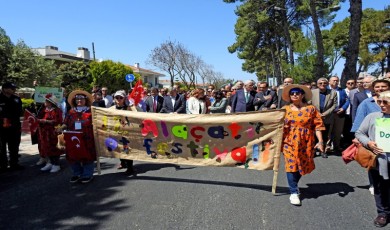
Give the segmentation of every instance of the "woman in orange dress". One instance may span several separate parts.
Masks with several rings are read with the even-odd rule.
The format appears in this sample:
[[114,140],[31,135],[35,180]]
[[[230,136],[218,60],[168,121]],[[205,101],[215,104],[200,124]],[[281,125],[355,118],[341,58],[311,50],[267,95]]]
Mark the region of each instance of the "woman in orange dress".
[[[285,160],[285,168],[290,191],[290,203],[294,205],[301,205],[299,194],[298,182],[302,176],[313,171],[315,167],[314,160],[314,151],[317,147],[322,153],[324,150],[324,145],[321,130],[325,129],[320,114],[314,106],[306,104],[311,99],[312,94],[309,88],[299,85],[288,85],[283,90],[282,99],[291,103],[285,106],[286,111],[283,138],[282,149]],[[315,145],[315,136],[320,141]]]

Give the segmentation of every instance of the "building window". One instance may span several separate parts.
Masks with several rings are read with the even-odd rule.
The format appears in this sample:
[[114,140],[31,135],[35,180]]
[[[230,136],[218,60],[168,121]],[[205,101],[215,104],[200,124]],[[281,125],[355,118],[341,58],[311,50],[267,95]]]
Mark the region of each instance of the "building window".
[[157,86],[158,84],[158,77],[153,78],[155,79],[155,81],[154,85]]

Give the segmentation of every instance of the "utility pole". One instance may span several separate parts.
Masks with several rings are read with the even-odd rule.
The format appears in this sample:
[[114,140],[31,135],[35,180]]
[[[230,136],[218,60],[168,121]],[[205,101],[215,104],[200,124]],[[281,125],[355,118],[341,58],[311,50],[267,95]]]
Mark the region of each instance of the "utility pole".
[[95,57],[95,53],[94,42],[92,42],[92,45],[93,57],[94,62],[96,60]]

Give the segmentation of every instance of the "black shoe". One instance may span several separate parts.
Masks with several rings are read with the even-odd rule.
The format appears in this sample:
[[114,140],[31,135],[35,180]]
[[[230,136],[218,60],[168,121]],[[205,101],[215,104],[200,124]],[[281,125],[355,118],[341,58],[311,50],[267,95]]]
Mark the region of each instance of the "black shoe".
[[136,170],[132,167],[128,168],[127,168],[126,172],[125,170],[126,174],[135,174],[136,172]]
[[10,170],[16,170],[14,171],[19,170],[23,170],[24,168],[25,167],[18,164],[14,165],[12,165],[10,166]]
[[328,157],[327,153],[323,153],[321,154],[322,158],[328,158]]
[[81,179],[81,183],[85,184],[90,182],[93,178],[93,176],[90,177],[82,178]]
[[70,183],[75,183],[79,181],[81,179],[80,176],[72,176],[70,180]]
[[374,225],[377,227],[382,227],[386,226],[387,222],[387,216],[383,215],[378,215],[374,220]]

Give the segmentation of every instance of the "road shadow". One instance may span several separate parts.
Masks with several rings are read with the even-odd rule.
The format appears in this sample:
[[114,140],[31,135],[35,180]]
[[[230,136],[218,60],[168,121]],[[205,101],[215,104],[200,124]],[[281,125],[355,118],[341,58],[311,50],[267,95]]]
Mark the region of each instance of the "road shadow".
[[[223,186],[235,187],[252,189],[266,191],[271,192],[272,190],[272,185],[268,185],[252,184],[245,183],[231,182],[221,181],[201,180],[195,179],[173,178],[158,177],[152,176],[146,176],[138,175],[138,174],[134,176],[129,179],[136,180],[158,181],[187,183],[196,184],[210,185]],[[275,195],[286,195],[285,191],[288,191],[288,188],[284,187],[277,187],[277,192],[282,192]]]
[[119,213],[123,213],[131,209],[128,200],[122,197],[117,195],[121,190],[117,187],[126,186],[128,179],[119,174],[114,174],[107,176],[95,176],[94,180],[88,184],[70,184],[71,171],[65,159],[61,158],[61,165],[62,169],[59,173],[40,172],[40,166],[34,166],[40,156],[37,155],[33,156],[23,156],[20,163],[25,166],[25,170],[15,171],[10,171],[0,174],[0,229],[97,229],[103,223]]
[[351,186],[345,183],[340,182],[337,182],[333,183],[313,183],[305,184],[308,186],[305,188],[300,188],[301,195],[302,193],[301,199],[316,199],[319,197],[323,196],[336,194],[340,196],[340,197],[344,197],[348,195],[350,193],[355,191],[354,187]]
[[134,168],[136,169],[136,175],[145,173],[149,171],[156,171],[160,170],[164,168],[173,168],[177,171],[193,169],[197,167],[187,167],[189,166],[182,167],[179,165],[167,163],[149,163],[142,162],[134,164]]

